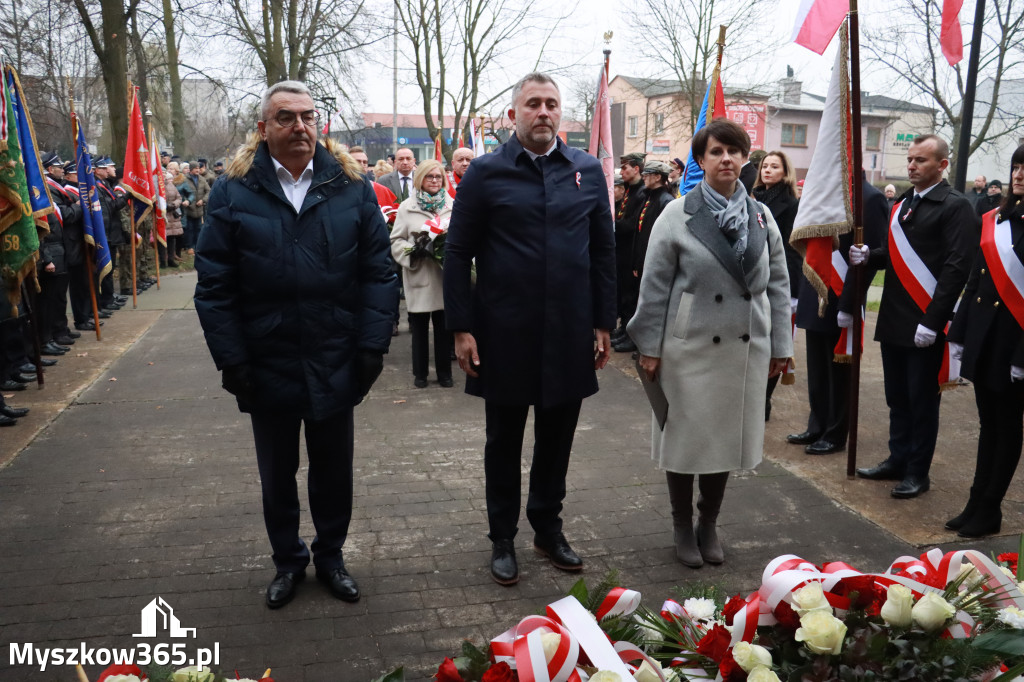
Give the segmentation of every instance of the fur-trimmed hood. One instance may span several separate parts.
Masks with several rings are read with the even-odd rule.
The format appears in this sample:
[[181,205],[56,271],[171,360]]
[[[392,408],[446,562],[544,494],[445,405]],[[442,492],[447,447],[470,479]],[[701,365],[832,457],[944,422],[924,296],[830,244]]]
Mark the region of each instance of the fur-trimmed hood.
[[[226,175],[231,178],[243,178],[252,168],[257,150],[262,140],[258,131],[253,131],[242,145],[238,147],[227,165]],[[317,143],[324,146],[340,164],[345,174],[353,181],[361,181],[363,177],[361,165],[348,154],[344,146],[330,139],[320,138]]]

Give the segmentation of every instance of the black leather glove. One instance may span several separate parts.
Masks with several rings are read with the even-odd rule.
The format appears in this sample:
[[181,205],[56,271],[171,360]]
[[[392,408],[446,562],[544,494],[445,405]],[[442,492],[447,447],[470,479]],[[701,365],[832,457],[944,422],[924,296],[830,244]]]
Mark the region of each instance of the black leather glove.
[[222,371],[222,387],[229,392],[244,402],[251,402],[252,400],[254,387],[252,381],[250,367],[247,365],[236,365],[238,366],[225,367]]
[[430,241],[428,236],[421,235],[416,238],[411,255],[410,253],[412,259],[422,258],[430,256]]
[[360,401],[365,397],[383,370],[383,353],[378,351],[360,350],[356,355],[354,362],[355,375],[357,390]]

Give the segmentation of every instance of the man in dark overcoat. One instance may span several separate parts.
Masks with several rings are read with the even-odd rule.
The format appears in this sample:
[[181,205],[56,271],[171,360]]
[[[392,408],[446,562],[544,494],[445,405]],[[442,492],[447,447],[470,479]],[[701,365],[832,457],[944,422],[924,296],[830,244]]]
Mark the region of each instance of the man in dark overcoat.
[[[971,201],[942,178],[949,163],[948,143],[931,134],[918,136],[908,149],[908,176],[913,186],[899,198],[894,219],[891,215],[888,233],[894,237],[902,233],[906,241],[897,258],[888,241],[877,249],[853,246],[849,250],[850,265],[868,264],[864,280],[870,282],[876,270],[885,267],[885,278],[874,338],[880,342],[886,400],[890,413],[889,457],[873,467],[859,468],[856,474],[864,479],[901,481],[890,491],[893,498],[904,499],[916,497],[930,489],[929,472],[938,434],[940,406],[939,377],[945,351],[945,331],[967,279],[978,246],[979,220]],[[933,290],[923,310],[912,292]],[[916,262],[922,265],[915,276],[896,264]]]
[[[535,442],[526,515],[535,532],[534,547],[560,569],[577,572],[583,563],[564,538],[560,516],[570,453],[582,399],[598,391],[595,370],[607,364],[610,342],[609,331],[615,324],[615,244],[606,181],[597,159],[567,146],[557,136],[561,115],[559,88],[546,74],[534,73],[523,78],[513,89],[513,104],[508,114],[516,133],[493,153],[475,159],[461,182],[447,239],[444,287],[447,327],[455,333],[457,359],[468,376],[466,392],[485,399],[486,428],[485,465],[489,536],[493,544],[491,573],[501,585],[519,581],[513,544],[519,516],[521,451],[529,406],[534,406]],[[476,258],[476,289],[471,289],[471,263]]]
[[[276,574],[265,593],[267,606],[276,609],[291,600],[310,560],[311,548],[317,577],[339,600],[358,601],[359,587],[346,569],[342,553],[352,513],[353,477],[353,407],[362,400],[381,371],[398,302],[396,281],[390,267],[388,234],[372,188],[363,178],[359,164],[333,142],[317,143],[318,116],[308,89],[298,81],[282,81],[267,89],[262,98],[259,131],[232,159],[228,173],[216,182],[209,198],[206,226],[200,234],[196,257],[198,276],[195,303],[211,354],[222,375],[222,386],[236,397],[241,411],[250,413],[262,488],[264,518],[273,551]],[[309,550],[299,534],[300,509],[296,480],[299,458],[300,426],[304,428],[309,463],[308,478],[309,509],[317,533]]]

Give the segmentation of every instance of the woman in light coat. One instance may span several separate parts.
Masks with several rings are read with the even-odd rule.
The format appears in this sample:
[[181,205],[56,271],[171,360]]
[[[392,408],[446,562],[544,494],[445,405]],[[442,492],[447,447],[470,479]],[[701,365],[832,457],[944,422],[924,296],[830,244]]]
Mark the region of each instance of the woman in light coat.
[[[729,120],[715,120],[694,136],[691,150],[704,172],[703,182],[682,199],[668,206],[653,227],[640,287],[638,309],[626,329],[640,351],[640,365],[650,378],[658,377],[669,404],[664,430],[653,420],[652,458],[666,472],[671,504],[677,559],[691,567],[724,562],[724,552],[716,533],[716,522],[730,471],[755,467],[762,459],[766,380],[782,371],[792,353],[789,286],[783,242],[774,218],[764,205],[747,196],[737,177],[751,149],[747,132]],[[696,529],[692,521],[693,476],[698,476],[699,495]]]
[[[175,268],[179,267],[181,246],[180,244],[183,233],[182,220],[182,198],[173,181],[173,174],[169,172],[165,174],[166,214],[166,248],[161,249],[165,267]],[[174,161],[168,164],[168,170]]]
[[412,339],[414,385],[418,388],[426,388],[429,359],[428,325],[433,322],[435,370],[441,387],[452,387],[451,358],[451,334],[446,331],[444,313],[442,268],[435,256],[435,247],[443,241],[452,210],[452,200],[447,191],[447,179],[442,165],[435,160],[428,160],[418,166],[413,178],[413,193],[399,205],[390,239],[392,256],[401,267]]

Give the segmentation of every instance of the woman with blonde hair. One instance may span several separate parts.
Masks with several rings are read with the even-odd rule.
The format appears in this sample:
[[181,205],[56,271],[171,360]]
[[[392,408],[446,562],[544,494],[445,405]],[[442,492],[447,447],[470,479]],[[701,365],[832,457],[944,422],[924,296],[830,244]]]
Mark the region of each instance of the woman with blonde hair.
[[[788,244],[798,209],[797,182],[792,164],[786,155],[781,151],[771,151],[764,156],[760,163],[759,171],[752,189],[752,197],[769,209],[777,224],[783,239],[789,282],[792,311],[795,315],[799,292],[799,285],[802,268],[802,257]],[[765,421],[769,419],[771,411],[771,398],[780,376],[775,376],[768,379],[766,388]]]
[[377,162],[372,170],[373,176],[375,180],[380,178],[389,173],[393,172],[394,168],[383,159],[382,159]]
[[442,165],[437,160],[428,160],[418,166],[413,177],[413,192],[399,206],[391,236],[391,250],[393,258],[401,267],[412,339],[414,385],[418,388],[426,388],[429,362],[428,324],[433,323],[435,372],[440,385],[447,388],[453,386],[451,367],[451,335],[446,331],[442,288],[443,280],[440,252],[451,215],[453,201],[447,191],[447,177]]

